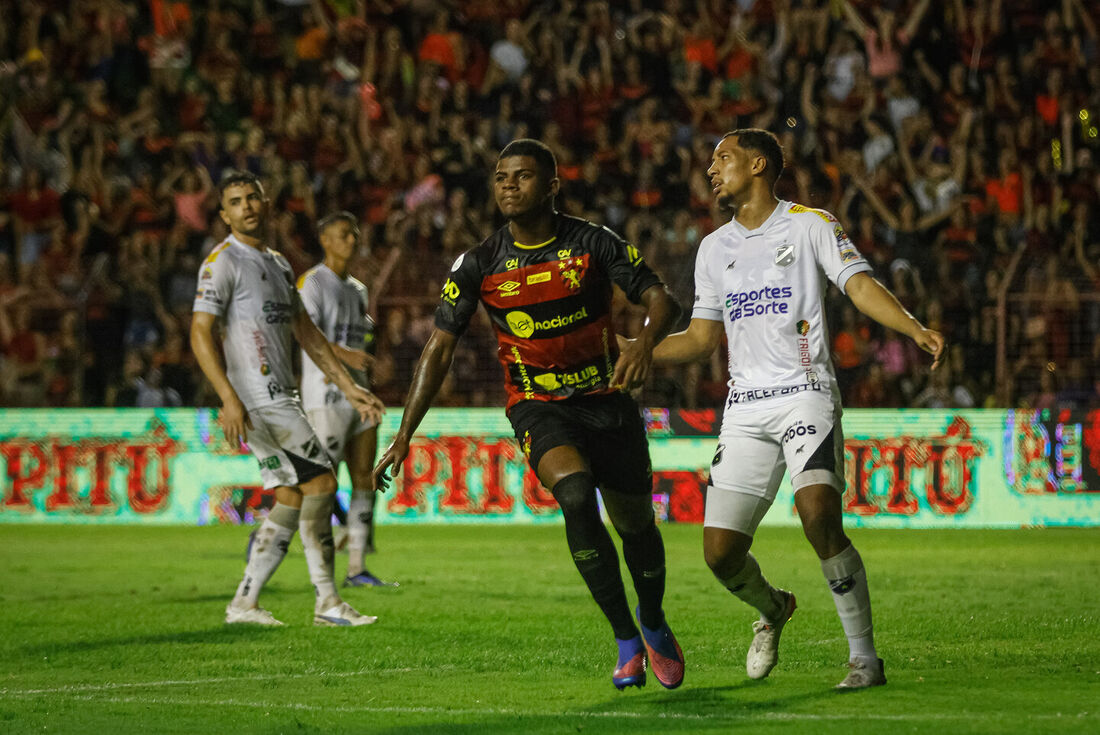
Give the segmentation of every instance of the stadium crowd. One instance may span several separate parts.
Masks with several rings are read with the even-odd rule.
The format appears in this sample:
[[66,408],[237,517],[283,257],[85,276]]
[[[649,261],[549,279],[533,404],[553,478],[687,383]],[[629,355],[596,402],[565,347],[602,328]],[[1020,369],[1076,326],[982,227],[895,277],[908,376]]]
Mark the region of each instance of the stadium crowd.
[[[1100,5],[1082,0],[862,0],[653,0],[533,2],[529,0],[206,0],[0,0],[0,401],[0,405],[95,406],[209,405],[212,399],[189,354],[187,335],[199,262],[225,234],[212,184],[229,168],[261,175],[274,208],[272,241],[299,273],[321,258],[313,227],[320,215],[347,208],[362,221],[361,251],[350,271],[367,284],[379,329],[374,387],[390,405],[402,402],[450,263],[501,225],[486,183],[499,149],[515,137],[536,137],[552,147],[560,164],[562,210],[604,223],[635,243],[686,306],[692,299],[694,256],[700,238],[729,216],[715,207],[705,173],[717,137],[733,127],[761,126],[779,134],[788,159],[779,196],[833,212],[904,304],[950,341],[946,367],[932,374],[912,343],[873,325],[833,289],[828,301],[835,359],[848,406],[951,407],[1018,405],[1042,408],[1100,406]],[[494,340],[483,312],[456,353],[457,368],[439,395],[443,406],[503,404]],[[701,366],[654,371],[643,404],[690,408],[720,405],[726,393],[723,354]],[[621,299],[619,322],[627,334],[637,331],[640,315]],[[998,328],[1008,363],[997,377]]]

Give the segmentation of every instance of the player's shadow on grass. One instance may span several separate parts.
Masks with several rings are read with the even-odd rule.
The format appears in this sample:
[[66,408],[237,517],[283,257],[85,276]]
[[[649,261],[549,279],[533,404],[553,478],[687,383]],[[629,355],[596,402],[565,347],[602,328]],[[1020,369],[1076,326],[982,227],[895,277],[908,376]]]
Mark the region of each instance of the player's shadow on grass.
[[227,625],[199,630],[180,632],[50,643],[23,647],[19,650],[28,655],[79,653],[121,647],[170,644],[175,645],[192,645],[231,644],[256,640],[278,632],[274,629],[262,626]]

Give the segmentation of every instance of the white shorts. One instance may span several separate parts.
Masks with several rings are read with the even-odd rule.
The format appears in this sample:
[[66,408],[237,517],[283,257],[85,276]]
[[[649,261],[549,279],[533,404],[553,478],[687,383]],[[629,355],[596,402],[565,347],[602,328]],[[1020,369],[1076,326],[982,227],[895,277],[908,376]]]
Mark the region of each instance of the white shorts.
[[796,492],[803,487],[822,484],[831,486],[842,493],[844,489],[843,440],[840,406],[826,394],[807,392],[772,407],[765,406],[748,410],[740,406],[725,414],[707,490],[704,525],[733,530],[752,536],[773,501],[785,472],[790,469],[792,486]]
[[299,403],[292,403],[253,409],[248,412],[253,427],[247,433],[247,445],[259,463],[265,490],[282,486],[295,487],[326,472],[332,472],[332,465]]
[[306,412],[308,419],[322,445],[328,454],[334,466],[345,460],[346,449],[350,439],[374,427],[374,421],[361,419],[357,410],[349,403],[345,401],[320,408],[311,409]]

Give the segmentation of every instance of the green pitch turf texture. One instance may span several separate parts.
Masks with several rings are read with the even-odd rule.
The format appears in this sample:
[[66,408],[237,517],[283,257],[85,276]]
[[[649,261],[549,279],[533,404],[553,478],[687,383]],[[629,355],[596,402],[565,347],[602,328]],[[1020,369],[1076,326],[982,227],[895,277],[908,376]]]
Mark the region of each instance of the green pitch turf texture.
[[223,610],[242,572],[245,528],[54,527],[7,525],[0,548],[0,732],[348,733],[631,732],[983,733],[1100,732],[1100,531],[1091,530],[957,531],[856,531],[851,533],[869,566],[879,652],[886,658],[889,686],[843,695],[832,688],[844,676],[847,647],[817,560],[798,531],[765,528],[755,549],[769,578],[796,591],[800,607],[784,632],[780,664],[766,681],[748,681],[743,670],[753,614],[712,580],[701,559],[699,526],[663,526],[670,574],[665,608],[687,657],[686,683],[676,691],[663,690],[651,675],[646,688],[616,692],[609,680],[616,650],[609,631],[568,559],[562,527],[427,526],[384,527],[370,568],[403,584],[398,589],[347,589],[346,598],[360,610],[381,616],[376,625],[352,629],[315,628],[304,560],[297,541],[261,600],[287,626],[279,629],[223,625]]

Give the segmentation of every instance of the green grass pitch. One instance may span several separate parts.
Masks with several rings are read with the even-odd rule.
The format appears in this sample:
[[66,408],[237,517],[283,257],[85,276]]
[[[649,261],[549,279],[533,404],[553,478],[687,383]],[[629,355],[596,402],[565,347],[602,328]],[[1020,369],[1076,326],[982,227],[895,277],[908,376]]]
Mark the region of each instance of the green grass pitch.
[[610,633],[569,561],[561,526],[395,526],[380,529],[380,553],[369,559],[371,569],[402,582],[400,589],[347,589],[346,598],[360,610],[381,616],[378,624],[352,630],[311,627],[312,600],[300,546],[296,541],[261,601],[288,625],[280,630],[222,624],[223,611],[242,571],[246,531],[240,528],[56,527],[7,525],[0,532],[0,732],[156,733],[506,733],[619,732],[993,733],[1100,732],[1100,536],[1097,530],[956,531],[854,531],[852,535],[868,565],[879,650],[887,662],[888,686],[856,693],[836,693],[848,649],[813,551],[796,530],[765,528],[758,535],[755,551],[771,581],[797,591],[800,607],[784,632],[780,664],[766,681],[749,681],[743,672],[753,613],[714,582],[702,563],[699,526],[663,526],[670,574],[665,608],[688,661],[684,686],[664,691],[651,676],[646,689],[617,692],[609,682],[615,651]]

